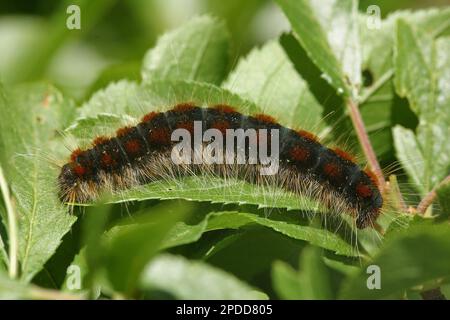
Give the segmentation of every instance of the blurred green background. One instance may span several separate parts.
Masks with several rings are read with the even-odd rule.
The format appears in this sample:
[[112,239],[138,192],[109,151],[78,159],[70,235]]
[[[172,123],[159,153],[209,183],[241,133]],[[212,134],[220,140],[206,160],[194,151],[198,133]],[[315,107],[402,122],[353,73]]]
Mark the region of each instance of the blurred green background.
[[[259,45],[289,29],[289,24],[280,9],[271,0],[94,0],[63,1],[47,0],[24,0],[20,1],[2,0],[0,4],[0,80],[7,84],[44,79],[54,84],[67,94],[80,101],[84,100],[94,91],[106,85],[109,81],[122,78],[139,79],[139,70],[144,52],[153,46],[159,35],[182,24],[194,16],[209,13],[225,20],[232,37],[232,68],[234,63],[254,46]],[[377,1],[361,0],[360,9],[364,12],[370,4],[380,5],[382,17],[397,9],[414,9],[449,4],[449,0],[385,0]],[[67,14],[65,9],[71,4],[78,4],[81,9],[81,30],[67,30],[66,25]]]

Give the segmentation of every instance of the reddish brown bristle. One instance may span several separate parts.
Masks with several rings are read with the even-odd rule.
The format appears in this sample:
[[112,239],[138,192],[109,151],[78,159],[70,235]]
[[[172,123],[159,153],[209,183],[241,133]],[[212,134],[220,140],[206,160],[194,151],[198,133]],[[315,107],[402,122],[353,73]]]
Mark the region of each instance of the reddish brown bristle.
[[84,153],[84,151],[79,148],[76,149],[72,152],[70,156],[70,160],[73,162],[75,161],[77,157]]
[[151,142],[155,142],[162,145],[167,144],[170,142],[170,137],[168,129],[164,128],[154,128],[150,133],[149,137]]
[[185,121],[187,122],[182,122],[177,124],[177,129],[184,129],[192,133],[194,132],[194,126],[193,122]]
[[300,146],[295,146],[290,150],[290,154],[293,160],[301,162],[306,160],[309,158],[310,154],[310,153],[307,149],[299,147]]
[[236,109],[228,105],[224,104],[218,104],[211,107],[221,112],[226,113],[235,113],[236,111]]
[[230,128],[230,123],[228,121],[222,120],[218,120],[220,121],[217,121],[211,125],[211,129],[212,128],[219,130],[224,136],[226,134],[226,130]]
[[119,128],[116,132],[117,137],[123,137],[125,136],[133,130],[133,127],[127,126],[128,127]]
[[356,163],[356,157],[355,157],[347,152],[337,147],[332,149],[337,155],[344,159],[353,163]]
[[379,185],[377,177],[374,172],[367,168],[364,171],[368,176],[374,185],[378,187]]
[[103,153],[101,157],[102,164],[106,167],[107,167],[113,164],[114,162],[114,161],[111,155],[107,153]]
[[328,163],[324,165],[323,170],[326,175],[332,177],[337,177],[340,175],[340,171],[341,171],[338,165],[334,163]]
[[359,196],[363,198],[367,198],[371,196],[372,196],[372,191],[369,186],[362,183],[359,183],[356,187],[356,191]]
[[93,140],[93,144],[94,146],[103,144],[109,141],[109,139],[107,137],[103,136],[99,136],[97,137]]
[[86,168],[85,168],[82,166],[78,164],[76,164],[72,169],[75,173],[77,175],[81,177],[82,176],[86,173]]
[[315,142],[319,142],[319,140],[317,136],[310,132],[303,130],[296,130],[297,134],[304,138]]
[[142,117],[141,121],[144,122],[149,122],[155,118],[158,114],[158,112],[151,112],[149,113],[148,113]]
[[181,103],[176,105],[172,110],[178,112],[184,112],[192,110],[195,106],[196,105],[192,102],[189,102],[185,103]]
[[130,140],[125,143],[125,150],[130,153],[134,154],[139,152],[141,148],[140,142],[138,140],[134,139]]
[[270,124],[275,124],[277,123],[275,119],[272,117],[268,115],[264,114],[258,114],[254,116],[257,119],[262,122]]

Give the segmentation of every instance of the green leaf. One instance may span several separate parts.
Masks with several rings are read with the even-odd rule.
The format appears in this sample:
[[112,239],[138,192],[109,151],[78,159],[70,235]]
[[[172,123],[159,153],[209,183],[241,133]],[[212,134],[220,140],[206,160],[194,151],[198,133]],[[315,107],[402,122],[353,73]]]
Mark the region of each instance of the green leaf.
[[356,96],[361,82],[361,53],[358,30],[357,0],[329,0],[320,2],[309,0],[276,0],[289,20],[296,36],[310,57],[322,71],[325,77],[338,92],[351,96]]
[[305,298],[300,290],[301,286],[298,273],[288,264],[284,262],[280,261],[276,261],[273,265],[272,272],[272,278],[274,289],[277,293],[280,298],[286,300],[300,300]]
[[273,284],[279,296],[283,299],[293,299],[308,300],[321,299],[332,299],[332,293],[330,285],[330,281],[327,268],[322,259],[320,249],[310,246],[303,250],[300,260],[299,271],[294,270],[292,267],[281,261],[276,261],[273,266]]
[[[219,230],[206,233],[199,242],[188,246],[192,250],[198,247],[203,250],[200,255],[196,255],[188,250],[188,257],[198,258],[206,261],[211,264],[231,273],[250,284],[261,289],[272,297],[274,292],[271,286],[271,266],[274,260],[280,260],[292,264],[297,263],[298,253],[305,247],[306,243],[302,241],[296,241],[280,233],[268,228],[253,224],[252,223],[235,230]],[[185,252],[184,250],[176,250],[178,251]],[[207,246],[203,245],[206,241]]]
[[[240,111],[247,114],[256,113],[258,110],[254,104],[241,98],[237,95],[226,90],[210,84],[186,81],[171,80],[169,81],[153,81],[149,84],[139,85],[135,83],[127,81],[121,81],[110,85],[106,88],[94,94],[91,99],[80,108],[78,114],[80,118],[94,118],[101,114],[107,114],[118,117],[130,117],[136,120],[140,118],[147,113],[153,111],[164,111],[173,107],[175,104],[189,101],[197,104],[201,106],[212,105],[223,103],[229,104],[235,107]],[[89,124],[86,130],[94,129],[94,134],[106,134],[103,130],[95,130],[95,119],[85,122]],[[98,119],[99,128],[102,128],[102,120]],[[113,127],[110,132],[113,133],[117,127]],[[77,135],[77,138],[82,138],[82,136]],[[81,125],[80,130],[85,129]]]
[[29,300],[33,299],[40,300],[71,300],[76,299],[78,300],[84,297],[80,295],[73,295],[61,293],[60,292],[39,287],[31,284],[27,284],[21,281],[17,280],[13,280],[7,277],[7,275],[0,270],[0,300]]
[[153,207],[150,214],[139,215],[127,223],[134,223],[125,226],[115,227],[106,234],[105,253],[105,267],[109,278],[115,290],[128,294],[132,293],[140,275],[144,267],[157,251],[168,232],[181,217],[189,210],[189,206],[182,207],[179,203],[175,202],[161,204],[159,207]]
[[366,299],[396,297],[401,298],[402,292],[414,286],[423,285],[430,281],[450,276],[450,243],[448,240],[450,237],[450,226],[444,224],[434,225],[423,219],[410,227],[410,228],[395,232],[386,241],[382,249],[369,264],[379,266],[381,274],[381,290],[369,290],[366,284],[367,279],[371,275],[366,273],[366,267],[363,267],[359,273],[348,278],[342,289],[341,298],[350,299]]
[[[450,8],[432,8],[430,9],[420,10],[412,12],[408,10],[402,11],[397,11],[391,14],[385,19],[381,21],[380,28],[367,28],[369,16],[361,14],[360,19],[361,42],[363,49],[363,66],[372,72],[374,79],[374,83],[389,71],[393,71],[394,63],[392,56],[395,43],[395,28],[398,20],[402,19],[415,26],[419,29],[431,36],[436,36],[450,26]],[[384,87],[391,90],[385,90],[377,91],[377,95],[372,98],[382,98],[383,95],[389,94],[388,100],[392,100],[392,96],[393,92],[391,86]]]
[[349,276],[359,271],[359,267],[355,266],[356,265],[349,264],[339,260],[330,258],[329,258],[325,256],[323,258],[325,265],[331,269],[336,271],[344,275]]
[[252,288],[231,275],[222,270],[218,269],[200,261],[190,261],[180,256],[176,256],[165,254],[157,257],[146,267],[141,278],[141,289],[156,289],[165,291],[180,299],[234,300],[239,299],[248,299],[252,300],[261,299],[268,299],[265,294]]
[[8,277],[6,273],[4,273],[0,268],[0,300],[5,300],[30,299],[30,293],[25,283],[13,280]]
[[352,246],[337,235],[324,229],[312,227],[313,226],[303,226],[303,225],[265,218],[252,214],[239,213],[237,214],[251,222],[270,228],[287,236],[295,239],[308,241],[312,244],[326,248],[340,254],[350,256],[357,256],[357,253]]
[[318,210],[318,204],[312,200],[294,194],[276,187],[270,188],[267,187],[263,188],[246,182],[241,180],[229,179],[225,180],[220,178],[209,176],[195,176],[172,179],[168,179],[157,181],[130,189],[125,191],[119,195],[113,196],[111,201],[116,203],[128,201],[155,199],[167,200],[170,199],[184,199],[192,201],[208,201],[214,203],[222,203],[227,204],[236,203],[241,205],[246,204],[256,205],[261,208],[264,207],[271,207],[286,208],[292,210],[296,209],[309,210]]
[[199,240],[204,232],[208,231],[207,227],[209,215],[206,215],[199,223],[192,225],[187,224],[183,221],[177,222],[171,229],[166,236],[161,245],[161,249],[165,249],[195,242]]
[[111,128],[118,128],[132,124],[137,120],[135,118],[125,115],[119,115],[104,113],[100,113],[93,117],[79,117],[76,122],[65,130],[66,133],[77,137],[77,146],[83,148],[87,148],[91,146],[94,139],[99,136],[111,134]]
[[425,161],[424,156],[421,151],[418,144],[415,134],[412,130],[406,129],[400,126],[395,126],[393,129],[394,140],[398,158],[399,158],[403,166],[414,183],[414,185],[421,189],[424,194],[425,192],[423,182],[425,181],[424,177],[425,167]]
[[208,16],[203,16],[194,19],[177,29],[165,34],[164,36],[160,38],[155,48],[151,49],[144,58],[142,74],[144,82],[149,82],[155,80],[193,80],[218,84],[221,82],[225,74],[228,63],[229,55],[228,49],[229,36],[224,24]]
[[232,228],[235,229],[250,224],[257,224],[271,229],[294,239],[307,241],[315,245],[332,251],[338,254],[348,256],[355,257],[360,255],[351,244],[344,239],[336,232],[318,227],[303,225],[304,221],[300,219],[293,213],[277,213],[273,212],[269,217],[259,214],[236,211],[226,211],[222,212],[214,212],[205,216],[204,220],[195,225],[178,225],[176,229],[177,235],[172,231],[169,233],[170,237],[166,238],[163,243],[163,247],[168,247],[176,245],[183,244],[198,240],[203,233],[207,231]]
[[323,108],[315,99],[309,90],[308,84],[296,71],[294,67],[278,41],[267,42],[261,49],[253,49],[245,59],[241,59],[234,71],[230,74],[223,87],[244,97],[255,103],[261,110],[274,117],[284,125],[291,128],[303,128],[309,130],[314,129],[317,131],[322,128]]
[[15,207],[19,225],[19,255],[22,279],[29,281],[39,271],[58,246],[63,235],[69,230],[76,217],[69,215],[66,208],[62,205],[57,197],[57,179],[58,169],[48,159],[51,155],[57,159],[64,151],[64,146],[55,132],[64,128],[71,119],[73,115],[74,106],[71,102],[63,98],[61,94],[53,88],[46,85],[29,85],[6,91],[1,88],[0,107],[3,116],[0,122],[0,130],[1,134],[0,145],[1,152],[0,159],[15,202]]
[[140,87],[135,82],[124,80],[109,84],[106,88],[96,92],[89,101],[83,104],[78,110],[78,116],[82,118],[91,117],[95,117],[99,114],[103,113],[115,115],[119,117],[124,115],[135,116],[146,112],[141,108],[143,108],[138,99],[138,92]]
[[[396,75],[395,82],[396,89],[399,95],[408,99],[412,109],[420,119],[415,135],[404,130],[394,130],[395,141],[399,159],[408,173],[413,179],[422,195],[429,191],[447,175],[450,167],[450,146],[446,138],[450,135],[450,114],[446,111],[450,101],[449,87],[450,71],[450,38],[443,38],[435,41],[427,35],[415,31],[405,21],[400,19],[397,23],[395,62]],[[420,153],[420,157],[411,158],[407,156]]]

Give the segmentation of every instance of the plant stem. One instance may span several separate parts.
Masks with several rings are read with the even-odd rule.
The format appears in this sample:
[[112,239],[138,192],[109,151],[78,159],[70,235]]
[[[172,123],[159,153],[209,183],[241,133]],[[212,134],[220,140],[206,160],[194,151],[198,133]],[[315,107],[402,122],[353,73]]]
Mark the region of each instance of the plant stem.
[[450,175],[449,175],[434,188],[422,199],[417,207],[417,212],[421,214],[424,214],[429,206],[430,206],[436,197],[437,196],[437,192],[436,192],[440,187],[448,182],[450,182]]
[[364,153],[368,161],[370,167],[375,174],[379,183],[380,188],[383,190],[385,186],[385,180],[379,164],[365,128],[363,120],[358,108],[358,104],[351,98],[347,99],[347,104],[352,122],[358,137],[360,143]]
[[9,276],[13,279],[17,277],[18,267],[18,260],[17,256],[18,250],[18,237],[16,216],[13,207],[10,195],[9,190],[3,171],[2,167],[0,165],[0,187],[6,208],[8,220],[9,251]]

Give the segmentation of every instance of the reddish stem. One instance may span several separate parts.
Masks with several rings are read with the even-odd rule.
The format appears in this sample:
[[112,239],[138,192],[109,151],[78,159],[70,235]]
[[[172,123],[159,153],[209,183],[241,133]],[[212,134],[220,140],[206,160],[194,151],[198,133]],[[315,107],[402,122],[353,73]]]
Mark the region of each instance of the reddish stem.
[[424,214],[429,206],[430,206],[436,197],[437,195],[437,189],[438,189],[443,185],[448,182],[450,182],[450,174],[422,199],[417,207],[417,212],[421,214]]
[[349,109],[350,116],[361,146],[371,169],[375,174],[379,183],[380,188],[384,191],[385,184],[385,180],[381,169],[365,128],[363,120],[358,108],[358,104],[353,100],[350,97],[347,101],[347,105]]

